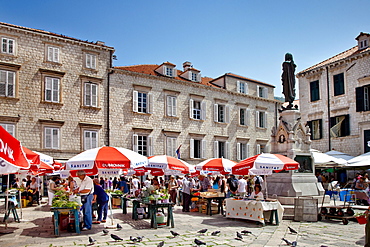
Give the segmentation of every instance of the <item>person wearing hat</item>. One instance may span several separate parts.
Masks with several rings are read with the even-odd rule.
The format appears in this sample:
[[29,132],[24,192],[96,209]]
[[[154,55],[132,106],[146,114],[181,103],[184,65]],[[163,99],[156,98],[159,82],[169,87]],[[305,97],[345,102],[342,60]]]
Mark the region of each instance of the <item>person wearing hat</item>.
[[178,185],[177,181],[176,181],[174,176],[172,176],[171,175],[170,180],[168,183],[168,190],[170,195],[170,199],[172,203],[176,204],[177,191],[179,186]]
[[108,195],[101,186],[100,183],[99,179],[96,178],[93,180],[94,184],[94,188],[93,199],[92,203],[94,203],[96,202],[98,206],[98,211],[97,209],[98,216],[97,221],[94,221],[93,224],[100,224],[100,222],[106,222],[106,220],[108,212],[108,205],[109,197]]
[[93,180],[89,177],[87,175],[85,171],[83,170],[79,170],[78,169],[77,174],[78,179],[76,180],[77,184],[77,188],[73,191],[76,195],[78,192],[81,196],[81,198],[83,206],[82,206],[84,226],[82,229],[83,231],[90,230],[91,230],[92,226],[92,202],[94,190],[94,185]]

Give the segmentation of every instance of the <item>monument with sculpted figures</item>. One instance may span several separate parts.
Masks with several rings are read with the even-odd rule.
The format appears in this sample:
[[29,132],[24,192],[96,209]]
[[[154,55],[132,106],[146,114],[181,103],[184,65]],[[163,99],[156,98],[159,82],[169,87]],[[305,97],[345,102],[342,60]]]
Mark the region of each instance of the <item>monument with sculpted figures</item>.
[[313,158],[310,151],[311,144],[310,135],[310,130],[306,124],[301,122],[300,112],[297,105],[293,105],[295,98],[295,70],[296,66],[294,62],[292,54],[288,53],[285,56],[285,60],[282,65],[283,69],[282,78],[283,94],[288,105],[279,110],[280,114],[278,126],[272,129],[271,140],[271,153],[281,154],[293,159],[300,163],[300,170],[292,171],[283,171],[279,173],[275,173],[267,177],[268,192],[270,196],[276,194],[282,204],[292,204],[295,197],[302,196],[322,196],[325,192],[320,183],[318,183],[315,173]]

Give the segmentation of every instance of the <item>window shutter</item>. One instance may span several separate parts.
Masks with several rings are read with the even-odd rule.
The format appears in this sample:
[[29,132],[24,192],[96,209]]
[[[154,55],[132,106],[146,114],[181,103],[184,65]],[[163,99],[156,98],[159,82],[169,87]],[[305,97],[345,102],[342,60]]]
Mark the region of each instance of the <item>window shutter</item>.
[[53,53],[54,57],[53,55],[53,61],[55,62],[59,62],[59,48],[53,48],[54,52],[53,51],[54,55]]
[[59,129],[53,128],[55,129],[52,129],[53,136],[52,141],[53,141],[52,146],[52,148],[57,149],[59,148]]
[[245,82],[245,94],[248,94],[248,83]]
[[214,141],[214,148],[213,146],[214,152],[214,158],[219,158],[218,145],[219,144],[218,141]]
[[153,95],[152,93],[148,93],[148,113],[152,114],[153,112]]
[[161,68],[162,71],[161,72],[162,75],[166,75],[167,77],[167,66],[163,65]]
[[202,140],[201,143],[201,147],[202,151],[201,149],[202,158],[205,159],[206,157],[207,152],[205,151],[207,151],[206,148],[206,140]]
[[90,136],[90,132],[88,131],[84,131],[84,150],[92,149],[91,148],[91,144],[90,146],[91,141]]
[[229,159],[230,159],[230,142],[225,142],[225,155],[226,157],[224,158]]
[[201,120],[205,120],[206,118],[206,103],[207,102],[203,101],[201,103]]
[[311,125],[313,125],[312,122],[313,121],[307,121],[307,124],[310,130],[311,136],[311,140],[314,140],[313,126]]
[[134,90],[133,93],[133,112],[138,112],[138,91]]
[[98,99],[97,95],[98,87],[96,84],[91,84],[92,90],[92,101],[91,106],[97,107],[98,103],[97,105],[97,97]]
[[189,118],[192,119],[193,119],[193,99],[190,99],[189,102]]
[[237,143],[237,160],[242,160],[241,155],[241,143]]
[[137,134],[133,134],[133,150],[134,152],[138,152],[138,135]]
[[7,75],[6,71],[0,71],[0,95],[2,96],[6,96],[6,81]]
[[230,121],[230,109],[229,105],[226,105],[225,108],[225,123],[229,123]]
[[257,85],[257,97],[260,97],[260,86]]
[[240,87],[241,82],[239,81],[235,82],[237,83],[237,92],[240,93],[241,91],[241,87],[240,89],[241,85]]
[[173,68],[173,77],[176,77],[177,75],[177,69],[175,68]]
[[322,129],[322,119],[319,119],[319,139],[323,138]]
[[49,61],[53,61],[53,47],[48,47],[48,55],[47,60]]
[[364,95],[364,87],[357,87],[356,90],[356,112],[359,112],[364,111],[364,106],[365,102]]
[[59,79],[53,78],[53,92],[52,101],[55,102],[59,102]]
[[248,127],[250,124],[250,110],[248,109],[246,109],[245,114],[245,123]]
[[171,96],[167,96],[167,101],[166,99],[167,107],[167,116],[172,116],[172,103]]
[[148,136],[148,156],[152,156],[153,154],[153,138],[152,136]]
[[264,114],[264,120],[263,118],[264,122],[264,126],[262,127],[267,128],[267,126],[268,120],[267,122],[268,113],[266,112],[262,113]]
[[177,97],[172,97],[172,116],[176,117],[177,115]]
[[92,69],[96,69],[96,56],[95,55],[91,55],[91,67]]
[[194,139],[190,139],[190,158],[194,158]]
[[46,77],[45,90],[45,100],[48,101],[52,101],[52,78],[48,77]]
[[258,111],[256,111],[256,127],[260,127],[260,122],[259,121],[260,119],[259,118],[260,112]]
[[197,76],[197,82],[201,82],[202,79],[201,74],[202,73],[198,73]]
[[247,158],[250,157],[250,144],[246,144],[246,156]]
[[261,153],[261,149],[260,144],[257,144],[256,147],[256,155]]
[[45,128],[45,148],[51,148],[52,146],[52,129],[50,128]]
[[214,104],[214,122],[218,122],[218,104]]
[[92,131],[91,134],[92,139],[91,148],[97,148],[98,144],[97,146],[98,140],[98,133],[94,131]]
[[8,81],[7,96],[15,97],[14,93],[15,77],[15,73],[10,71],[8,71]]
[[342,134],[343,132],[342,136],[349,136],[350,134],[350,115],[348,114],[344,116],[346,117],[345,118],[342,124]]
[[86,54],[85,58],[86,56],[86,68],[91,68],[91,58],[90,54]]
[[267,88],[263,88],[263,96],[264,98],[268,98],[268,89]]
[[85,83],[85,104],[83,105],[88,106],[92,105],[91,104],[91,84],[89,83]]

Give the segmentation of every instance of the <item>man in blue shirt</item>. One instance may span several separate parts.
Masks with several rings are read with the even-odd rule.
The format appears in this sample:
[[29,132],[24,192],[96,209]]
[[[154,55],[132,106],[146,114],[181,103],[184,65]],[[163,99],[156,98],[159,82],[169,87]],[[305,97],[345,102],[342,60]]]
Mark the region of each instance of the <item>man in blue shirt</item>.
[[118,185],[118,189],[119,189],[124,193],[128,193],[129,191],[129,190],[125,177],[121,177],[119,182]]
[[94,184],[94,191],[93,195],[94,197],[92,202],[94,203],[97,202],[98,206],[98,216],[97,221],[92,222],[95,224],[100,224],[100,222],[106,222],[107,215],[108,211],[108,205],[109,197],[108,195],[100,185],[100,181],[97,179],[95,179],[93,180]]

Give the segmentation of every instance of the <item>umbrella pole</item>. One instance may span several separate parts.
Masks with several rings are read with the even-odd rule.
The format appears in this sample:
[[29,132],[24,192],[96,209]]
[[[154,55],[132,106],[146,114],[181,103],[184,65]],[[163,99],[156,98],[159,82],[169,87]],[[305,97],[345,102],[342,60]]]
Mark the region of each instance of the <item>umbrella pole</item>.
[[[9,178],[10,174],[8,174],[7,177],[7,186],[6,197],[5,210],[6,214],[8,212],[9,196]],[[7,229],[7,219],[5,219],[5,229]]]
[[268,197],[268,193],[267,184],[267,176],[269,175],[266,175],[265,178],[265,182],[266,194],[266,198],[265,199],[269,198]]

